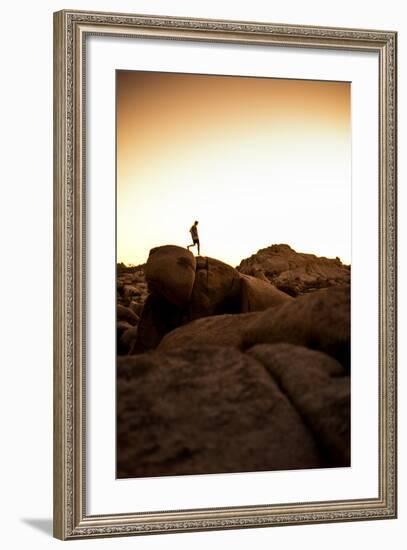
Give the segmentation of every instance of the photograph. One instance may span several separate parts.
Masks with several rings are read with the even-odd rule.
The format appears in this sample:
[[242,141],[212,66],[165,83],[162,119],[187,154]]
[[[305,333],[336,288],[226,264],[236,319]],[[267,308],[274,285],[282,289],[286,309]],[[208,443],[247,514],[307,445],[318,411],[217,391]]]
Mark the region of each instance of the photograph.
[[117,69],[115,73],[116,115],[116,479],[334,468],[351,468],[351,355],[352,173],[351,82]]
[[53,454],[54,536],[60,540],[379,520],[397,518],[397,347],[396,343],[397,155],[397,31],[356,26],[294,23],[234,19],[94,11],[62,10],[54,13],[54,180]]

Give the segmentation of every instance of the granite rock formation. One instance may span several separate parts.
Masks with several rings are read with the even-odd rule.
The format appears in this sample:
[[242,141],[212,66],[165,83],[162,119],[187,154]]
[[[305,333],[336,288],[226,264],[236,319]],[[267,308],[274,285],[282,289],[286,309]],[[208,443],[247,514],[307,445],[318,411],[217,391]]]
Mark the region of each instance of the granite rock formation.
[[146,265],[133,267],[117,265],[117,472],[119,478],[173,475],[337,467],[350,466],[350,268],[335,260],[295,252],[288,245],[274,245],[243,261],[237,269],[213,258],[195,257],[186,249],[167,245],[152,250]]
[[312,254],[299,253],[295,251],[287,244],[278,244],[260,250],[255,254],[241,262],[237,269],[241,273],[253,276],[262,280],[267,280],[278,288],[294,297],[309,292],[319,289],[339,285],[350,284],[350,266],[342,264],[339,258],[331,259],[316,256]]
[[179,246],[169,245],[157,247],[151,250],[146,264],[145,275],[148,285],[149,291],[164,298],[172,304],[182,308],[189,303],[190,298],[195,279],[196,263],[194,255],[188,250]]

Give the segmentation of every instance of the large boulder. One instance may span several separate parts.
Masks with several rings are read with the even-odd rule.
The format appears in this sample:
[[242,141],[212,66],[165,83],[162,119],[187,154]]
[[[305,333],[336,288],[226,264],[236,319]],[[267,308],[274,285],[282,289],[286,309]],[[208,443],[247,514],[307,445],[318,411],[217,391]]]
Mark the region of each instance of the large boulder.
[[185,307],[189,302],[195,278],[196,261],[194,255],[188,250],[178,246],[170,245],[166,245],[151,249],[145,269],[145,275],[150,292],[165,298],[166,300],[180,308]]
[[179,308],[164,298],[151,294],[147,299],[142,310],[138,326],[136,341],[131,350],[134,353],[139,353],[156,348],[166,333],[181,325],[182,314]]
[[283,292],[267,281],[249,275],[241,274],[241,311],[244,312],[261,311],[273,306],[279,305],[293,299],[291,296]]
[[207,257],[198,257],[197,260],[195,280],[190,300],[187,319],[192,320],[211,315],[240,312],[240,282],[239,273],[232,267],[218,260]]
[[209,344],[223,346],[229,346],[237,348],[241,347],[242,338],[243,334],[246,329],[248,324],[256,315],[256,313],[247,313],[245,314],[229,314],[206,317],[195,320],[170,332],[164,336],[158,347],[159,351],[166,351],[174,349],[190,347],[195,347]]
[[337,359],[346,367],[350,368],[350,286],[332,287],[301,296],[292,301],[275,308],[270,308],[259,314],[249,325],[243,337],[243,347],[247,348],[260,343],[278,343],[283,342],[295,344],[322,351]]
[[277,381],[281,390],[288,396],[291,402],[299,412],[305,423],[314,435],[322,455],[331,466],[350,466],[350,378],[347,372],[341,364],[331,357],[321,352],[310,350],[306,348],[287,344],[260,344],[250,349],[248,353],[265,366],[270,373]]
[[237,268],[239,272],[261,279],[266,279],[278,288],[294,297],[314,290],[350,283],[350,267],[342,263],[338,257],[334,259],[316,256],[312,254],[298,253],[286,244],[278,244],[260,250],[249,258],[243,260]]
[[325,465],[313,436],[290,401],[264,367],[255,358],[228,347],[202,346],[163,354],[158,351],[118,359],[117,408],[117,474],[118,478],[233,472],[262,471],[323,467]]

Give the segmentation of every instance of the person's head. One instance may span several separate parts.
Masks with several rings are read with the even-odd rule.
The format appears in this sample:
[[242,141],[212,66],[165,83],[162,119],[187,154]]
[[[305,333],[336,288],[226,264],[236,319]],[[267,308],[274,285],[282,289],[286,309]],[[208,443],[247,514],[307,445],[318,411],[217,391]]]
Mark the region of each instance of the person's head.
[[197,220],[193,223],[196,225],[198,225],[199,222]]

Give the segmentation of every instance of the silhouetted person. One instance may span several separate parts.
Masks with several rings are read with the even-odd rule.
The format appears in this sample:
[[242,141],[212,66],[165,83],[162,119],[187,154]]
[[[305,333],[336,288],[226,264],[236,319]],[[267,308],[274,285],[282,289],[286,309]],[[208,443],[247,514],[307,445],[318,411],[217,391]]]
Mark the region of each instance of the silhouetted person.
[[196,245],[197,245],[198,255],[200,255],[200,245],[197,226],[199,222],[195,221],[193,225],[191,226],[190,231],[193,243],[193,244],[187,246],[188,250]]

